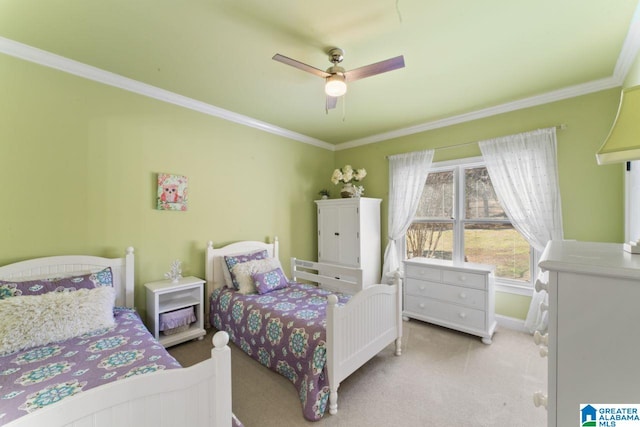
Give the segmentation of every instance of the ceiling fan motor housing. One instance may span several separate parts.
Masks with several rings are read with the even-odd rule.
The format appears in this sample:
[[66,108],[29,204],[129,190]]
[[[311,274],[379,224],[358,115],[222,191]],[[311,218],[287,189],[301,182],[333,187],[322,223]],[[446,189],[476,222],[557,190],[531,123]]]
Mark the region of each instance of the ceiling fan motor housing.
[[345,69],[342,67],[335,65],[331,67],[330,67],[325,71],[328,73],[334,75],[334,74],[338,74],[344,76],[345,74]]
[[333,63],[333,64],[337,64],[343,61],[344,57],[344,52],[342,49],[338,48],[331,48],[328,53],[329,57],[329,61]]

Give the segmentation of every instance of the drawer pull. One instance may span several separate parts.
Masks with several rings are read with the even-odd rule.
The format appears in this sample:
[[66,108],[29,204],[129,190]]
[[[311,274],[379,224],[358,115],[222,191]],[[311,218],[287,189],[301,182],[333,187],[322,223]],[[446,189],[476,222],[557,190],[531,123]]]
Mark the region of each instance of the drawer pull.
[[459,295],[459,296],[461,299],[465,299],[467,298],[467,294],[463,292],[462,291]]
[[466,281],[466,276],[464,275],[460,275],[459,278],[459,280],[463,282]]
[[460,315],[458,316],[462,319],[465,319],[467,315],[465,314],[467,313],[462,312],[458,314]]
[[547,408],[547,400],[548,402],[547,396],[540,391],[534,393],[533,398],[533,402],[536,407],[538,407],[542,406],[546,408]]
[[534,333],[534,337],[533,337],[535,344],[548,346],[548,333],[545,333],[544,335],[539,332],[541,331],[535,331]]
[[426,286],[424,285],[422,285],[418,288],[422,291],[424,291],[426,288]]
[[539,349],[539,350],[540,357],[544,357],[543,358],[548,356],[548,347],[544,346],[540,346]]
[[424,303],[420,303],[419,306],[420,308],[424,309],[425,308],[425,304]]

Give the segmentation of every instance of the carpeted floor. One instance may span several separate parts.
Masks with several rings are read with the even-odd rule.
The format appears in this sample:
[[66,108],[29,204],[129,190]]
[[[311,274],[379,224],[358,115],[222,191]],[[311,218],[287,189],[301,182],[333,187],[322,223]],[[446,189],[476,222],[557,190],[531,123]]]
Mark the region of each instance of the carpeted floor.
[[[546,391],[547,359],[539,356],[537,347],[529,335],[504,328],[497,328],[492,345],[485,345],[476,337],[417,321],[404,322],[403,353],[400,357],[393,356],[393,345],[387,348],[344,381],[339,387],[338,414],[327,415],[317,423],[304,420],[296,389],[287,379],[263,367],[232,344],[232,363],[233,411],[246,427],[287,427],[292,426],[341,427],[392,427],[435,426],[468,427],[494,426],[507,427],[546,427],[546,410],[533,406],[532,395],[537,389]],[[189,366],[209,356],[211,347],[211,331],[203,341],[194,341],[173,347],[168,350],[184,366]]]

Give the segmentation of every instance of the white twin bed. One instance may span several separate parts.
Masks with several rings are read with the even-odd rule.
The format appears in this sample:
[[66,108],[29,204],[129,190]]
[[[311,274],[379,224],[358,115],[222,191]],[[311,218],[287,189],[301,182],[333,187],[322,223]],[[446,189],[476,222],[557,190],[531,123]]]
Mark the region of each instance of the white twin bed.
[[[213,338],[213,347],[210,358],[189,368],[169,369],[142,375],[135,375],[83,391],[9,421],[6,427],[60,427],[64,426],[173,427],[181,426],[200,427],[227,427],[232,425],[231,396],[231,359],[227,333],[219,332]],[[0,278],[5,284],[12,281],[19,282],[35,278],[69,276],[110,267],[113,275],[113,284],[116,290],[116,306],[133,307],[134,285],[134,259],[133,248],[128,248],[125,257],[113,259],[89,256],[59,256],[34,259],[0,267]],[[16,363],[8,362],[0,368],[0,395],[4,396],[0,404],[0,413],[8,412],[6,407],[23,401],[26,393],[19,390],[20,385],[1,381],[8,372],[21,369],[25,371],[30,364],[22,364],[15,352],[7,357]],[[70,352],[58,356],[57,361],[71,367],[75,364],[59,360],[70,357]],[[0,426],[9,418],[0,416]],[[165,351],[159,346],[154,346],[154,351]],[[47,368],[59,365],[48,363]],[[77,371],[79,377],[85,372]],[[30,382],[40,381],[39,377]]]
[[[362,271],[358,269],[295,259],[291,260],[291,281],[307,281],[316,283],[319,289],[299,288],[286,288],[260,295],[239,295],[224,288],[225,256],[266,250],[271,257],[278,258],[278,238],[272,243],[249,241],[238,242],[217,249],[209,242],[206,253],[206,265],[207,296],[213,295],[210,308],[207,303],[207,316],[218,330],[226,330],[237,345],[261,363],[286,377],[298,387],[302,399],[304,417],[310,420],[318,420],[323,416],[326,396],[329,401],[329,412],[334,415],[337,411],[338,387],[343,380],[386,347],[395,342],[395,355],[401,355],[402,319],[402,296],[401,283],[398,274],[393,285],[381,284],[362,284]],[[314,360],[310,361],[302,357],[298,359],[292,357],[291,352],[313,352]],[[324,297],[326,308],[326,319],[320,320],[324,311],[316,318],[316,304],[319,308]],[[328,380],[328,385],[320,378],[313,382],[308,378],[318,374],[319,367]],[[318,390],[325,384],[327,394],[312,395],[310,383]],[[351,298],[330,294],[329,290],[342,289]],[[318,358],[326,351],[326,362],[322,368],[317,366]],[[266,323],[261,331],[252,331],[252,326],[260,322]],[[321,323],[324,330],[318,331],[314,322]],[[304,345],[297,348],[295,344],[302,341]],[[307,364],[311,367],[313,372],[307,372]],[[321,337],[313,342],[312,335]],[[303,369],[294,369],[301,364]],[[345,276],[352,279],[338,279]]]

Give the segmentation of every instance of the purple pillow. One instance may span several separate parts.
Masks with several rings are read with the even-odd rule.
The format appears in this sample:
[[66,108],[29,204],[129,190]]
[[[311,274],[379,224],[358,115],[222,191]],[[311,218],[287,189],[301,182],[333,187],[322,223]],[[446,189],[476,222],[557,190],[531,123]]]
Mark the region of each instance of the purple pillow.
[[285,288],[289,286],[289,284],[283,272],[279,267],[275,269],[267,272],[261,273],[256,273],[252,274],[255,286],[259,294],[264,294],[270,292],[274,290]]
[[240,254],[225,256],[224,257],[225,262],[228,269],[233,286],[236,290],[239,289],[239,284],[235,276],[232,271],[233,267],[237,264],[255,260],[259,260],[268,258],[268,253],[266,249],[262,250],[244,254]]
[[54,292],[74,291],[80,289],[91,289],[104,286],[113,286],[113,276],[110,266],[100,271],[93,273],[88,273],[83,275],[67,277],[47,278],[23,281],[12,281],[0,280],[0,300],[16,296],[25,295],[37,295]]

